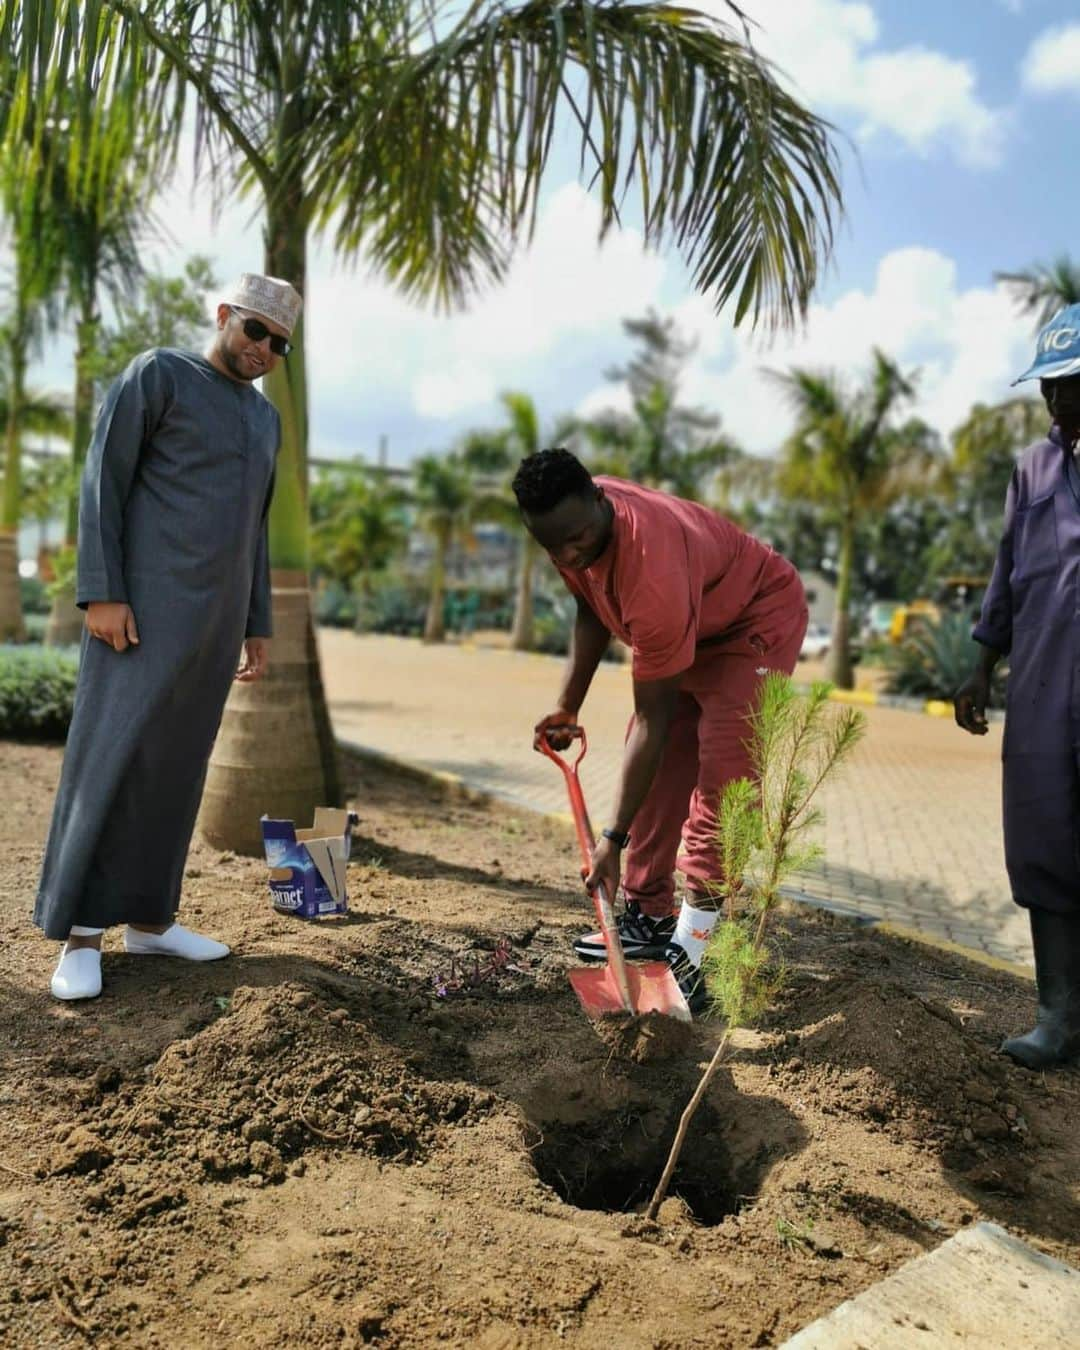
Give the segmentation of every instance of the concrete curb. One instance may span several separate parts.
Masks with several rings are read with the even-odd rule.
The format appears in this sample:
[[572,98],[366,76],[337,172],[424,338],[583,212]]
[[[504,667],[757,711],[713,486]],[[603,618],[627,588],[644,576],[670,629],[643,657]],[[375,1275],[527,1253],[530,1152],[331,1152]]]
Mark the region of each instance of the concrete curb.
[[[441,786],[449,798],[487,806],[509,806],[573,828],[573,817],[567,812],[545,811],[519,798],[474,784],[457,774],[428,768],[355,741],[335,738],[340,749],[401,773],[414,781]],[[784,899],[805,908],[824,910],[864,927],[947,954],[961,957],[999,972],[1034,981],[1034,972],[1026,966],[899,924],[860,912],[856,907],[845,904],[835,904],[794,887],[786,887],[781,891]]]
[[[867,690],[846,690],[832,689],[829,696],[831,701],[858,706],[887,707],[942,718],[950,718],[954,715],[953,702],[945,700],[924,700],[912,697],[882,694]],[[1004,710],[987,711],[987,722],[996,723],[1004,722]],[[809,686],[801,683],[798,687],[802,693],[808,692]]]

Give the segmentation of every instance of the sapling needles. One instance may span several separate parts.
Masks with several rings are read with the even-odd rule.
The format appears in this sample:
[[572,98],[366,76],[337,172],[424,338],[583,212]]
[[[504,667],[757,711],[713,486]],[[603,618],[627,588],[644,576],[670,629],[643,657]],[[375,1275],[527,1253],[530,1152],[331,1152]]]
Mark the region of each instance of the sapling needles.
[[770,917],[778,906],[784,881],[820,856],[821,846],[811,835],[823,819],[816,798],[823,783],[851,754],[866,728],[863,715],[850,707],[835,708],[829,703],[830,685],[816,682],[805,696],[797,692],[789,676],[773,672],[764,678],[757,708],[750,718],[749,746],[754,776],[734,780],[724,788],[718,810],[717,839],[724,880],[715,886],[714,896],[723,911],[703,956],[702,971],[709,997],[709,1012],[723,1019],[725,1030],[684,1111],[663,1172],[645,1214],[654,1220],[664,1199],[683,1146],[687,1128],[727,1050],[733,1030],[755,1024],[782,986],[784,971],[768,945]]

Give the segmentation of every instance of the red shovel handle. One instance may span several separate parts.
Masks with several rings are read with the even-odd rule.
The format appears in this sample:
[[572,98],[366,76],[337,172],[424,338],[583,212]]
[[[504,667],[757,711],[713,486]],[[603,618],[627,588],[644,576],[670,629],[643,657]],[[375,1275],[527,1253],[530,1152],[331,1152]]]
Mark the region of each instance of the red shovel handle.
[[591,870],[595,839],[589,818],[579,778],[579,767],[587,752],[587,738],[583,726],[556,728],[575,739],[579,739],[581,743],[580,751],[572,764],[550,745],[545,732],[541,734],[536,747],[559,767],[565,778],[584,868]]
[[[592,867],[592,855],[595,839],[589,819],[579,778],[578,768],[587,751],[587,740],[583,726],[551,728],[581,740],[581,750],[572,765],[549,744],[545,733],[540,734],[535,747],[558,765],[565,778],[583,863],[582,876],[587,877]],[[590,894],[607,951],[609,963],[625,1011],[633,1015],[634,1007],[625,962],[611,903],[604,888],[601,884]]]

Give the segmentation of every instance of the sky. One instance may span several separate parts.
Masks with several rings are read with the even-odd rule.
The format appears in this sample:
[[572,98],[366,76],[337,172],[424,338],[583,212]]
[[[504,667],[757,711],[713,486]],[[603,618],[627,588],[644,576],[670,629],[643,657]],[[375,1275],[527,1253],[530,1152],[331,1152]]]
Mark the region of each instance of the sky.
[[[1069,252],[1080,262],[1080,18],[1073,0],[741,0],[759,27],[756,42],[803,101],[839,128],[846,216],[803,328],[767,343],[696,292],[676,251],[647,252],[631,224],[596,245],[598,210],[576,178],[576,160],[560,148],[553,158],[534,243],[517,257],[507,282],[449,318],[405,301],[363,269],[336,262],[327,246],[315,245],[309,263],[306,321],[313,455],[374,459],[383,437],[391,464],[449,449],[467,429],[500,425],[502,390],[530,393],[546,427],[565,414],[626,407],[626,390],[605,376],[633,350],[620,321],[656,308],[698,344],[684,381],[683,398],[720,414],[725,432],[755,454],[773,454],[791,427],[790,415],[763,371],[796,364],[859,379],[875,344],[919,375],[916,411],[947,435],[974,402],[1000,400],[1034,353],[1031,325],[992,276]],[[156,206],[173,237],[147,250],[151,264],[176,273],[190,253],[207,253],[223,283],[245,270],[262,270],[259,221],[250,204],[232,204],[214,222],[206,186],[193,182],[186,154],[179,175]],[[53,342],[31,377],[40,387],[70,384],[70,341]],[[695,7],[724,17],[719,0],[699,0]]]

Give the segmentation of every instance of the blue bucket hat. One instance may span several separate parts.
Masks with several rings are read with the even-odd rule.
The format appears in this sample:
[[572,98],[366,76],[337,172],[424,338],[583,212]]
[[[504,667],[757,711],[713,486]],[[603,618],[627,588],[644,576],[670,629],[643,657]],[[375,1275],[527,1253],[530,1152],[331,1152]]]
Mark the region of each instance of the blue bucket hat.
[[1060,310],[1042,329],[1038,335],[1035,361],[1013,384],[1033,379],[1055,379],[1080,374],[1080,304],[1074,304]]

